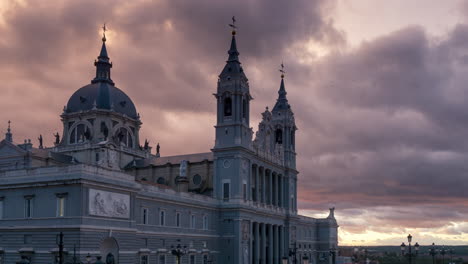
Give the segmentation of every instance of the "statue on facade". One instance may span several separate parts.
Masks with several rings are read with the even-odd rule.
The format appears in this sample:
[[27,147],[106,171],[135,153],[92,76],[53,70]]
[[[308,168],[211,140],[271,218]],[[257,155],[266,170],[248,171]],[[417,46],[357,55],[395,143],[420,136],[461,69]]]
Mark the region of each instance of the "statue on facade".
[[187,177],[187,171],[188,161],[186,160],[182,160],[180,164],[180,172],[179,176],[182,177]]
[[144,146],[144,150],[148,150],[149,148],[149,142],[146,138],[145,141]]
[[58,132],[57,131],[55,135],[54,133],[55,139],[55,145],[61,144],[60,143],[60,136]]
[[39,142],[39,149],[43,149],[43,138],[41,134],[40,135],[38,138]]
[[156,148],[156,154],[160,154],[160,145],[158,141]]
[[115,264],[115,260],[113,255],[112,253],[108,253],[106,257],[106,264]]

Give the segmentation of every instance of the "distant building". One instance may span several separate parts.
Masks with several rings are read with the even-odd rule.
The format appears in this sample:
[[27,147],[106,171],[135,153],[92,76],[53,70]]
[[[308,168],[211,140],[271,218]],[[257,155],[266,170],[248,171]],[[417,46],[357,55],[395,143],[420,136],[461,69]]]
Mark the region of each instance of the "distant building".
[[296,126],[292,108],[287,99],[284,79],[282,75],[277,101],[271,111],[265,109],[254,140],[250,120],[250,103],[252,99],[248,80],[239,60],[234,30],[228,59],[219,77],[215,98],[217,102],[216,143],[210,152],[168,157],[160,155],[159,144],[155,152],[146,141],[142,147],[139,133],[142,122],[133,102],[123,91],[116,87],[111,77],[112,64],[107,53],[104,35],[101,51],[95,63],[96,75],[91,83],[77,90],[70,98],[60,117],[63,123],[62,137],[56,134],[56,145],[46,148],[42,146],[42,135],[37,149],[29,139],[20,144],[14,142],[10,126],[4,140],[0,142],[0,264],[14,263],[25,257],[33,263],[57,263],[58,249],[55,238],[60,231],[64,233],[65,254],[66,262],[71,263],[74,252],[81,262],[89,254],[95,259],[99,254],[106,263],[129,263],[154,264],[175,263],[175,258],[171,253],[171,247],[180,243],[186,251],[181,263],[256,263],[279,263],[283,256],[288,256],[289,248],[297,247],[297,260],[307,255],[313,263],[331,263],[330,249],[337,247],[337,224],[332,209],[326,219],[314,219],[297,214]]

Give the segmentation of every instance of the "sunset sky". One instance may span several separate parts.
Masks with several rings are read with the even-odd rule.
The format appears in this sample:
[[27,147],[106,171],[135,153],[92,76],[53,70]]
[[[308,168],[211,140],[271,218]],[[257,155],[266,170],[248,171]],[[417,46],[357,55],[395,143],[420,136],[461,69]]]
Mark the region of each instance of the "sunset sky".
[[160,141],[162,155],[207,152],[214,144],[216,78],[224,66],[230,41],[229,23],[232,16],[236,16],[238,27],[237,44],[254,99],[251,105],[251,126],[256,130],[263,110],[274,105],[280,81],[278,69],[281,62],[285,64],[288,98],[296,117],[299,179],[299,205],[302,214],[326,217],[329,207],[335,206],[341,245],[399,245],[409,232],[419,244],[468,245],[468,1],[456,0],[239,0],[40,0],[0,0],[0,130],[4,133],[11,118],[15,142],[19,143],[29,137],[37,147],[37,137],[42,133],[46,145],[52,146],[53,133],[62,129],[59,115],[75,90],[89,83],[94,76],[94,61],[100,49],[103,22],[107,22],[107,48],[113,65],[112,77],[116,84],[132,98],[143,121],[140,139],[147,138],[153,146]]

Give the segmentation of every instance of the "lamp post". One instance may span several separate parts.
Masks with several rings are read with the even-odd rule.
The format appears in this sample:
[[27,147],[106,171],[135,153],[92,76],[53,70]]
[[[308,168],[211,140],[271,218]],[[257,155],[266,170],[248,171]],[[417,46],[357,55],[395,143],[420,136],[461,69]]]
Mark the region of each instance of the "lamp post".
[[171,246],[171,254],[175,256],[176,258],[176,264],[180,264],[180,260],[182,256],[186,255],[188,253],[187,248],[187,246],[183,246],[183,249],[180,243],[180,239],[178,239],[177,242],[178,242],[177,246],[174,247],[174,245]]
[[91,260],[91,255],[88,253],[86,257],[85,257],[87,264],[90,264]]
[[297,264],[297,246],[296,242],[294,242],[293,247],[289,248],[289,256],[292,257],[293,257],[293,264]]
[[450,263],[454,262],[453,261],[453,256],[454,250],[452,249],[449,250],[450,256]]
[[63,236],[64,238],[63,232],[59,232],[61,233],[57,236],[56,243],[58,245],[59,249],[59,264],[63,264]]
[[432,243],[432,245],[429,251],[429,253],[432,257],[432,263],[435,264],[435,257],[437,254],[437,249],[435,247],[435,243]]
[[414,246],[415,253],[413,254],[412,251],[412,245],[411,247],[412,237],[410,233],[407,238],[408,240],[408,253],[404,252],[406,251],[406,246],[403,242],[401,245],[401,247],[402,255],[405,256],[405,255],[408,256],[409,264],[413,263],[412,262],[413,255],[415,256],[416,257],[418,253],[419,249],[419,244],[416,242]]
[[444,257],[447,252],[447,249],[446,251],[445,246],[443,246],[440,252],[440,253],[442,256],[442,264],[446,263],[445,262],[445,261]]

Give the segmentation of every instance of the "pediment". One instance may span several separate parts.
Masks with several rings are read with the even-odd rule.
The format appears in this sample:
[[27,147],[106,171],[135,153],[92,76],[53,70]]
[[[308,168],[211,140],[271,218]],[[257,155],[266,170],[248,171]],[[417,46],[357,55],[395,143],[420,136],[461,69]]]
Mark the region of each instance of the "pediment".
[[0,157],[7,157],[18,156],[22,156],[27,152],[10,142],[5,140],[2,140],[0,143]]

